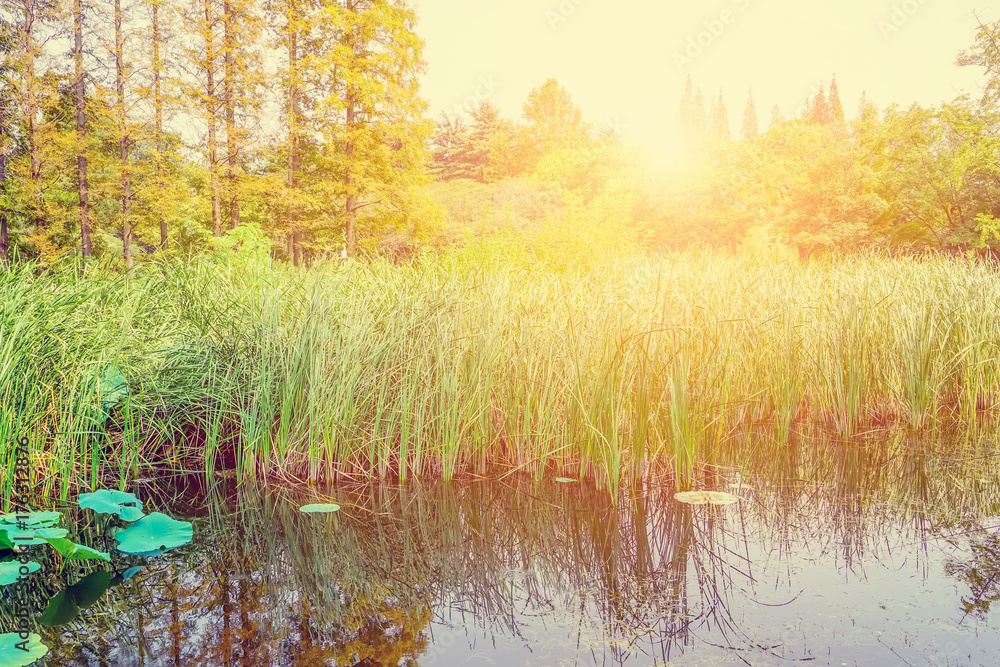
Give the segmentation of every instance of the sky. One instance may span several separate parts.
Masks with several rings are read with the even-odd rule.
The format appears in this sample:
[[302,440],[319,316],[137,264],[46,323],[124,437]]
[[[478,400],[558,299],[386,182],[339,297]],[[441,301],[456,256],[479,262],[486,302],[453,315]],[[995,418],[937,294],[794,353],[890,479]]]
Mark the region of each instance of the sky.
[[506,117],[519,120],[528,92],[553,77],[567,90],[592,126],[616,128],[628,143],[639,145],[668,160],[675,155],[677,113],[687,77],[704,92],[706,110],[721,90],[734,137],[738,137],[751,85],[761,129],[766,129],[776,104],[786,118],[798,114],[822,84],[826,91],[834,74],[848,119],[855,117],[862,92],[881,109],[891,104],[931,106],[982,90],[982,68],[955,66],[957,53],[972,46],[979,18],[985,23],[1000,20],[1000,1],[942,0],[711,0],[413,0],[427,64],[421,90],[436,120],[444,110],[452,114],[484,98],[494,102]]

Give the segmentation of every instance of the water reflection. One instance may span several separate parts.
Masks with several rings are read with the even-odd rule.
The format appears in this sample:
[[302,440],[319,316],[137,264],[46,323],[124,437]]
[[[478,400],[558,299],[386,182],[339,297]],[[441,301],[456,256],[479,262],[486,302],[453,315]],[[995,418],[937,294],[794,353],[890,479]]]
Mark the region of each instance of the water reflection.
[[[1000,470],[990,437],[968,433],[936,438],[875,434],[849,442],[832,442],[799,434],[780,447],[752,435],[716,456],[717,465],[702,471],[701,485],[738,492],[742,502],[726,507],[684,505],[673,501],[673,486],[649,479],[617,500],[585,484],[542,484],[516,480],[392,485],[346,484],[294,494],[279,485],[255,488],[205,484],[195,477],[139,490],[148,505],[194,522],[195,544],[158,560],[56,633],[41,633],[52,650],[47,665],[252,665],[665,664],[776,664],[802,660],[856,664],[975,664],[1000,648],[1000,636],[989,620],[990,605],[1000,598],[1000,542],[993,531],[1000,513]],[[309,515],[297,511],[303,503],[326,501],[342,506],[337,514]]]

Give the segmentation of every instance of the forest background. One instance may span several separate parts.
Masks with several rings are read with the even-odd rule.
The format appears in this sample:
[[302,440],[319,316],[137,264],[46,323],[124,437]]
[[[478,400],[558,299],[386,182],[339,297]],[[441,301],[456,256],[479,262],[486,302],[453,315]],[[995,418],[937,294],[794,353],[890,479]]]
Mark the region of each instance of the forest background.
[[138,256],[169,252],[191,255],[223,251],[244,242],[297,265],[317,258],[361,253],[410,258],[422,253],[500,242],[537,256],[566,254],[570,250],[665,249],[696,245],[808,256],[873,248],[902,252],[992,253],[1000,248],[1000,107],[1000,24],[984,24],[957,63],[984,69],[983,97],[964,96],[938,107],[876,107],[861,96],[854,119],[848,121],[835,77],[807,100],[799,117],[758,113],[751,88],[734,122],[721,93],[707,98],[689,77],[679,110],[663,110],[664,122],[678,124],[687,168],[666,176],[654,169],[641,149],[624,144],[613,127],[596,130],[560,83],[548,78],[528,94],[520,119],[505,118],[490,101],[430,120],[418,84],[425,67],[414,11],[398,0],[303,1],[299,0],[4,0],[0,7],[0,253],[49,265],[64,257],[94,255],[132,265]]

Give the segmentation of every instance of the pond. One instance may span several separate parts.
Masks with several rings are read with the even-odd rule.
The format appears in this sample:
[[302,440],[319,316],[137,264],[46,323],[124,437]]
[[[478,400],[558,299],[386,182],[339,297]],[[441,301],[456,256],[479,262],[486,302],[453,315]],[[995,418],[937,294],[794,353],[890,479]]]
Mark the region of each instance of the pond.
[[[965,432],[920,437],[901,433],[876,433],[844,443],[802,433],[781,447],[753,437],[699,470],[697,485],[737,495],[740,501],[727,505],[678,503],[671,483],[652,475],[622,491],[617,503],[588,482],[534,482],[511,474],[502,479],[397,484],[348,482],[294,489],[282,483],[237,486],[229,477],[207,484],[202,476],[139,480],[128,488],[154,509],[194,524],[193,543],[148,560],[141,570],[66,625],[36,628],[50,651],[37,665],[599,665],[780,665],[799,663],[845,665],[993,665],[1000,650],[1000,631],[990,605],[1000,598],[1000,456],[991,434]],[[39,611],[59,584],[56,564],[46,562],[33,583]],[[302,504],[339,504],[333,513],[303,513]],[[73,578],[107,564],[88,562],[71,570]],[[84,521],[78,508],[65,510],[70,521]],[[8,605],[3,620],[8,632],[12,622]]]

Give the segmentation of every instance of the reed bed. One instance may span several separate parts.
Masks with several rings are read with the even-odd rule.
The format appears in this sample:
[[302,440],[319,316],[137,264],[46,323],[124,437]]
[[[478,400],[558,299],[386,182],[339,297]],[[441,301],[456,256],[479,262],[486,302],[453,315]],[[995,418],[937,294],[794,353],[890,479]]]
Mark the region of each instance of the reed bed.
[[[539,481],[547,475],[592,478],[617,497],[618,484],[654,468],[673,470],[680,489],[691,485],[693,466],[712,462],[724,448],[747,442],[740,434],[766,424],[778,444],[800,423],[819,424],[841,439],[890,424],[915,430],[980,420],[1000,396],[1000,279],[989,266],[957,259],[860,257],[831,262],[781,262],[692,251],[664,257],[619,257],[561,270],[452,254],[401,266],[376,261],[320,264],[308,270],[232,262],[166,262],[119,274],[95,266],[35,274],[31,265],[0,270],[0,443],[27,435],[31,444],[34,477],[45,493],[98,486],[110,474],[121,483],[147,463],[164,468],[234,469],[240,478],[277,474],[293,479],[489,475],[521,470]],[[129,379],[130,394],[105,421],[95,408],[95,377],[112,364]],[[15,452],[4,449],[0,461],[11,478]]]

